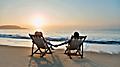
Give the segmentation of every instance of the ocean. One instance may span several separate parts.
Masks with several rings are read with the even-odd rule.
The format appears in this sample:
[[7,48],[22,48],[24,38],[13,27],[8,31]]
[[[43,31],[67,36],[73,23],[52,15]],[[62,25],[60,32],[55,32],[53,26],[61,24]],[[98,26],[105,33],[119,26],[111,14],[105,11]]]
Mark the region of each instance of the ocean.
[[[115,54],[120,53],[120,31],[118,30],[77,30],[75,31],[79,31],[80,35],[86,35],[87,37],[86,41],[84,43],[84,51],[102,52],[104,53]],[[34,34],[35,30],[27,29],[0,29],[0,45],[14,46],[23,47],[31,47],[32,45],[31,38],[30,40],[29,34]],[[67,40],[68,40],[75,30],[66,30],[68,31],[63,30],[65,31],[55,30],[53,31],[43,31],[44,35],[44,37],[48,40],[53,44],[56,45],[61,43]],[[57,47],[58,48],[65,48],[65,45]]]

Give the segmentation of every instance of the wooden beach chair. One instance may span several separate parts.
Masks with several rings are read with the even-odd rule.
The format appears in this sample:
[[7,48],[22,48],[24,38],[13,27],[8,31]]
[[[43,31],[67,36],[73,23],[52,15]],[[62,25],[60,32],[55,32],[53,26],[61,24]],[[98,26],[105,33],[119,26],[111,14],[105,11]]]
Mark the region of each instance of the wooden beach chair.
[[[33,42],[32,47],[32,52],[31,56],[35,55],[33,54],[40,54],[40,57],[42,57],[46,54],[47,54],[49,50],[49,54],[53,54],[52,53],[48,45],[48,44],[44,39],[44,38],[38,35],[33,35],[29,34],[29,35],[32,40],[32,44]],[[37,49],[35,50],[34,44],[35,45],[37,46]],[[44,50],[41,50],[42,49]],[[39,50],[39,53],[38,52]]]
[[[79,39],[73,39],[75,38],[71,39],[71,42],[67,44],[69,45],[67,46],[66,47],[65,54],[67,54],[70,58],[71,59],[73,58],[70,56],[74,55],[77,56],[81,56],[82,59],[83,57],[83,43],[85,40],[87,36],[80,36]],[[71,50],[75,50],[75,52],[73,53],[71,53]]]

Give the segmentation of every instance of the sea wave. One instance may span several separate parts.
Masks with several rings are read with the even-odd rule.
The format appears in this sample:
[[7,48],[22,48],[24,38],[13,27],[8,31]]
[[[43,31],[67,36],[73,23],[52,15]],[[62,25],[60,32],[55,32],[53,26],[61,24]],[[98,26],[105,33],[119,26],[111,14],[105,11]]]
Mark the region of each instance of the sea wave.
[[[94,41],[96,40],[90,40],[88,39],[84,42],[87,43],[100,44],[115,44],[120,45],[120,41],[112,40],[98,40]],[[14,34],[0,34],[0,38],[7,38],[20,39],[30,39],[30,37],[29,36],[25,36],[16,34],[12,35]],[[67,37],[45,37],[47,40],[52,41],[66,41],[70,39]]]
[[14,34],[16,35],[10,34],[0,34],[0,38],[8,38],[21,39],[30,39],[30,37],[20,35]]
[[97,41],[89,40],[84,41],[87,43],[91,43],[100,44],[116,44],[120,45],[120,41]]

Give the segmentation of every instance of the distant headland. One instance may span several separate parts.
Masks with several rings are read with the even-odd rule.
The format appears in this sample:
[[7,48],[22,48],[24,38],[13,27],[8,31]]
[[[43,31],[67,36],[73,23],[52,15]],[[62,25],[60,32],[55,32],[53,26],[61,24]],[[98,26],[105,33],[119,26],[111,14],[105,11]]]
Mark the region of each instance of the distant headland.
[[26,29],[28,28],[23,28],[19,26],[15,25],[2,25],[1,27],[0,25],[0,29]]

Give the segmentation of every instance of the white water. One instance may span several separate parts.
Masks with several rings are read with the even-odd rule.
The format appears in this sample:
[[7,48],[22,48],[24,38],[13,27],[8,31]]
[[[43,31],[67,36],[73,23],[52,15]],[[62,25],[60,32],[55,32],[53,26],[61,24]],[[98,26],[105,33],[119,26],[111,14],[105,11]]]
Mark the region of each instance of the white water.
[[[104,41],[120,41],[120,35],[119,37],[120,31],[91,31],[85,30],[87,31],[79,31],[81,34],[89,36],[87,38],[87,40],[97,41],[101,41],[99,42]],[[120,44],[105,44],[89,43],[84,43],[84,51],[88,51],[103,52],[113,54],[115,54],[120,53]],[[2,36],[1,38],[0,36],[0,45],[16,46],[31,47],[32,45],[31,39],[24,39],[14,38],[10,38]],[[23,36],[29,37],[28,33],[29,35],[29,33],[34,34],[35,31],[33,30],[26,30],[28,29],[22,30],[18,30],[19,29],[15,30],[0,30],[0,34],[14,35]],[[45,32],[45,31],[43,32],[45,37],[54,37],[52,38],[57,37],[69,37],[73,31],[66,31],[68,32],[64,31],[47,31]],[[56,45],[61,43],[63,42],[49,41],[53,44]],[[56,49],[60,48],[58,49],[64,48],[65,50],[65,45],[61,46],[60,46],[54,49]]]

